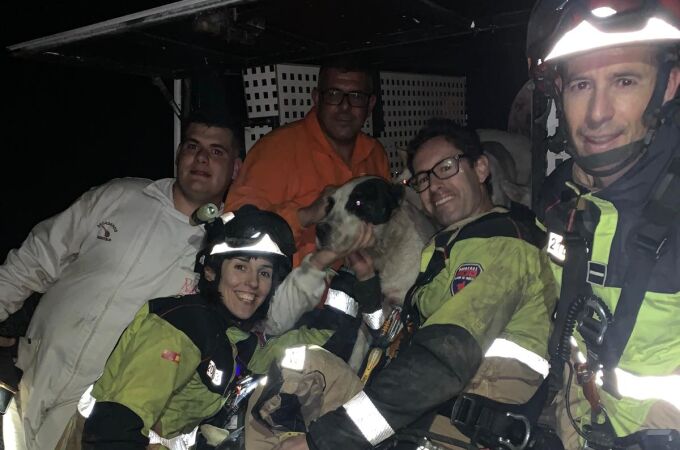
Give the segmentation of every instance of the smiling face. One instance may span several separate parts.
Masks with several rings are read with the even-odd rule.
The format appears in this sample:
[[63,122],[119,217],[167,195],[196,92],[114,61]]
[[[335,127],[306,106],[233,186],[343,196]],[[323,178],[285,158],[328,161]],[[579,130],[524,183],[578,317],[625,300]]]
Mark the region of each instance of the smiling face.
[[657,72],[654,49],[650,46],[637,46],[633,47],[617,47],[593,52],[572,58],[566,63],[562,83],[564,109],[569,128],[570,135],[576,151],[581,156],[599,154],[641,139],[645,136],[647,128],[643,123],[643,113],[647,106],[654,88]]
[[[481,156],[472,164],[468,158],[460,158],[459,163],[459,170],[457,174],[449,178],[442,180],[430,173],[430,186],[419,194],[425,211],[442,226],[446,227],[469,217],[479,215],[492,207],[484,182],[489,175],[488,161],[485,156]],[[464,153],[442,136],[437,136],[426,141],[419,147],[413,159],[413,166],[415,173],[428,171],[441,161]]]
[[319,83],[319,87],[313,90],[313,100],[317,110],[317,116],[322,129],[332,144],[341,146],[353,143],[367,118],[375,105],[376,97],[371,94],[368,106],[362,107],[354,107],[349,104],[348,98],[344,98],[339,105],[330,105],[323,101],[323,92],[329,89],[336,89],[347,93],[352,92],[361,92],[370,94],[369,90],[370,84],[367,74],[360,72],[344,72],[337,69],[331,68],[324,71],[323,76]]
[[[221,295],[223,303],[234,316],[242,320],[248,320],[265,301],[271,290],[272,286],[273,264],[268,258],[240,256],[224,260],[222,264],[221,275],[218,289]],[[212,268],[206,267],[206,277],[210,280]]]
[[220,204],[228,187],[240,164],[232,133],[229,129],[197,123],[192,123],[187,127],[184,138],[177,155],[177,176],[175,186],[175,197],[176,203],[189,204],[189,212],[202,205],[209,202]]

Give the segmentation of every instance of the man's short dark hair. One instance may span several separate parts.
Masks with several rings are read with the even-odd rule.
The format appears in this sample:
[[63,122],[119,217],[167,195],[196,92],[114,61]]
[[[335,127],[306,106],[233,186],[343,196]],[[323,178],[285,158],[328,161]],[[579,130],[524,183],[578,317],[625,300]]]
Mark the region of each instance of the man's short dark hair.
[[342,73],[353,72],[361,73],[366,75],[368,85],[367,86],[368,92],[372,94],[374,90],[374,79],[376,75],[376,71],[369,66],[354,58],[349,56],[343,56],[328,60],[321,65],[318,77],[318,88],[323,88],[326,86],[321,86],[321,83],[328,70],[334,69]]
[[423,144],[431,139],[438,137],[442,137],[448,142],[460,150],[464,154],[469,157],[470,163],[474,163],[484,152],[477,133],[473,131],[460,126],[450,119],[438,118],[432,118],[426,122],[424,126],[409,143],[407,150],[408,154],[407,161],[407,166],[411,173],[415,175],[413,164],[414,157]]
[[232,145],[238,156],[243,158],[245,149],[243,139],[243,126],[227,114],[212,114],[201,111],[191,112],[191,114],[182,120],[182,131],[181,135],[182,141],[184,141],[186,132],[191,124],[201,124],[210,127],[216,127],[230,130],[232,135]]

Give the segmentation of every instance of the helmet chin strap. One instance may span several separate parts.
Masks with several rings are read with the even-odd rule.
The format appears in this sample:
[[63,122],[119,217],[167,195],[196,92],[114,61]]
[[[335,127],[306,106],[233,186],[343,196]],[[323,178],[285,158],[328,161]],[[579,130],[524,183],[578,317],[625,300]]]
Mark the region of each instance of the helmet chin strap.
[[573,150],[569,152],[574,159],[576,164],[586,173],[592,176],[600,178],[609,176],[617,173],[622,170],[646,152],[648,139],[645,138],[607,151],[602,153],[583,156],[576,155]]

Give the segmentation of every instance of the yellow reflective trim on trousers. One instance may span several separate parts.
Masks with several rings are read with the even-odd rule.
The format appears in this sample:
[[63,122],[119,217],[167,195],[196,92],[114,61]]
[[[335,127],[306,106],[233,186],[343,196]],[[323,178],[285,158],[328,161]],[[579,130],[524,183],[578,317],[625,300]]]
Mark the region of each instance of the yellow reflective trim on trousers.
[[680,415],[680,375],[652,376],[639,376],[631,373],[619,368],[614,369],[618,391],[622,396],[640,400],[661,400],[667,402],[676,408]]
[[501,338],[496,338],[485,354],[485,357],[496,357],[514,359],[522,363],[544,377],[547,377],[550,367],[549,362],[544,358],[538,354],[510,340]]

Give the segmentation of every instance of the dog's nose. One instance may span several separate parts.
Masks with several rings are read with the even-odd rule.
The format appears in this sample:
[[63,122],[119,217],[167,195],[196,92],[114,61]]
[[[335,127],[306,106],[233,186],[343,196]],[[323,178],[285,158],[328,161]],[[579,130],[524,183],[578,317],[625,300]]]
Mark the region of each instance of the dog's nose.
[[316,225],[316,236],[319,242],[320,246],[325,246],[330,235],[331,227],[328,223],[323,222]]

